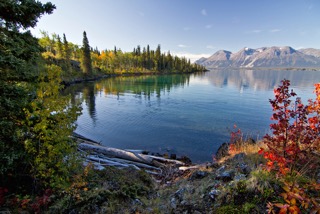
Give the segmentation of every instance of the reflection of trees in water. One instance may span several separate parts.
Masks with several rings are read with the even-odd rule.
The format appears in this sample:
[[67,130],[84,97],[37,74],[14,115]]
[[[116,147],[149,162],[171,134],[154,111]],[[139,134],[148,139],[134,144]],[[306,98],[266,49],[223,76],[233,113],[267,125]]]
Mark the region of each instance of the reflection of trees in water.
[[228,85],[233,85],[241,90],[243,88],[249,87],[255,90],[268,90],[272,89],[280,84],[281,80],[286,79],[290,80],[292,85],[303,87],[310,86],[310,79],[316,81],[320,80],[320,72],[314,71],[283,70],[278,71],[268,70],[216,70],[207,73],[203,78],[207,78],[212,84],[218,87],[222,87]]
[[162,93],[166,92],[170,92],[172,88],[181,86],[188,85],[190,80],[190,74],[179,74],[175,75],[167,75],[145,76],[120,77],[108,78],[95,82],[91,82],[83,83],[72,85],[66,88],[62,93],[66,95],[71,93],[71,103],[74,104],[85,101],[90,117],[96,122],[96,108],[95,98],[98,93],[103,92],[106,94],[111,94],[119,96],[122,94],[127,92],[142,96],[148,99],[152,96],[160,97]]
[[96,107],[95,98],[96,92],[95,88],[95,84],[93,82],[89,82],[87,83],[82,83],[69,86],[62,91],[61,93],[65,95],[70,95],[70,101],[72,105],[77,105],[83,103],[81,102],[85,102],[86,106],[87,106],[90,117],[92,118],[95,123],[96,119],[96,110],[95,105]]
[[96,83],[98,89],[102,91],[106,94],[115,94],[115,95],[128,92],[138,95],[142,95],[149,99],[154,94],[159,98],[163,92],[170,92],[173,87],[183,86],[188,83],[189,85],[190,75],[186,74],[180,75],[168,75],[150,76],[128,77],[121,77],[111,78],[105,79]]
[[95,98],[95,85],[93,84],[86,84],[82,91],[83,93],[83,98],[85,102],[87,107],[88,107],[88,111],[90,116],[93,120],[95,123],[96,119]]

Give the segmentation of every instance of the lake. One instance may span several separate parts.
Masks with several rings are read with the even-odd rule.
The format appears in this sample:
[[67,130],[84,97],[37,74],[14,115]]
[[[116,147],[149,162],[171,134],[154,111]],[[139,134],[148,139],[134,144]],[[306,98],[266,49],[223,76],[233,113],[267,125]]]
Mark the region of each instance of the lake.
[[273,89],[279,85],[284,78],[291,80],[291,87],[305,103],[310,98],[315,98],[313,92],[315,83],[320,81],[320,72],[314,71],[232,70],[223,70],[192,74],[182,74],[151,76],[116,77],[104,79],[94,82],[83,83],[70,86],[63,92],[72,94],[72,101],[79,100],[83,108],[82,115],[78,118],[76,132],[110,147],[125,149],[141,149],[156,153],[164,153],[188,156],[195,163],[213,160],[212,156],[223,142],[229,142],[231,132],[235,123],[241,129],[244,135],[259,139],[269,132],[270,117],[272,112],[269,100],[273,98]]

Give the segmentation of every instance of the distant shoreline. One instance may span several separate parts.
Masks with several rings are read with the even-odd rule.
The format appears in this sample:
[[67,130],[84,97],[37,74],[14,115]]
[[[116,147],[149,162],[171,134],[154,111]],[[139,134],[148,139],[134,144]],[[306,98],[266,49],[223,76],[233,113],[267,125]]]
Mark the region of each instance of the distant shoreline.
[[114,77],[123,77],[136,76],[140,76],[161,75],[165,75],[184,74],[189,74],[196,73],[207,72],[211,70],[207,69],[206,70],[193,72],[131,72],[119,74],[115,73],[116,74],[109,74],[97,75],[89,77],[82,77],[68,80],[64,80],[60,83],[63,85],[67,87],[68,86],[80,83],[87,82],[96,81],[102,79]]
[[251,68],[245,67],[211,67],[207,67],[208,70],[224,70],[228,69],[235,70],[273,70],[282,71],[280,70],[287,71],[320,71],[320,68],[316,68],[310,67],[311,68],[305,67],[249,67]]

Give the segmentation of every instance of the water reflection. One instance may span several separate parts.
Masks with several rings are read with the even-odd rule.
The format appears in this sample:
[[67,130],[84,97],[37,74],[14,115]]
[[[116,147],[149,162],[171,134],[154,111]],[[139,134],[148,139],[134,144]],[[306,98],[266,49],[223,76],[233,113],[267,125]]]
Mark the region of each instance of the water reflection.
[[171,75],[149,76],[142,76],[134,77],[136,76],[126,77],[120,77],[105,79],[96,83],[97,91],[102,91],[106,94],[116,94],[118,95],[124,93],[130,93],[138,95],[142,95],[149,99],[151,95],[156,94],[156,97],[160,97],[163,90],[164,91],[170,92],[172,87],[178,87],[188,85],[190,80],[190,75],[186,74],[180,75]]
[[77,121],[78,127],[76,131],[83,135],[109,146],[125,149],[143,149],[155,152],[173,151],[180,155],[189,156],[195,162],[208,161],[222,143],[229,140],[229,134],[228,129],[232,128],[235,123],[246,133],[261,137],[269,130],[271,110],[268,100],[273,97],[273,88],[279,85],[282,79],[289,79],[301,98],[312,98],[313,84],[320,80],[320,72],[310,71],[278,71],[246,70],[223,70],[196,74],[118,77],[105,79],[97,81],[73,85],[65,89],[63,93],[72,95],[72,103],[82,102],[83,113]]
[[96,114],[96,104],[95,102],[96,96],[102,92],[106,95],[116,95],[118,99],[126,93],[129,93],[145,97],[146,99],[150,100],[150,97],[155,94],[157,98],[161,98],[161,93],[165,92],[169,93],[172,88],[179,87],[183,87],[189,84],[190,78],[190,74],[183,74],[179,75],[162,75],[156,76],[152,75],[146,76],[139,76],[117,77],[103,79],[95,82],[89,82],[77,84],[67,87],[63,92],[63,94],[72,94],[71,102],[76,103],[75,98],[79,103],[84,101],[88,109],[89,114],[93,121],[97,121]]
[[251,88],[255,90],[268,90],[272,89],[276,87],[280,84],[281,80],[286,79],[290,80],[293,87],[308,87],[313,86],[311,83],[320,81],[320,72],[314,71],[288,70],[275,71],[273,70],[214,70],[201,77],[203,79],[207,79],[215,86],[219,87],[234,86],[241,90],[245,88]]

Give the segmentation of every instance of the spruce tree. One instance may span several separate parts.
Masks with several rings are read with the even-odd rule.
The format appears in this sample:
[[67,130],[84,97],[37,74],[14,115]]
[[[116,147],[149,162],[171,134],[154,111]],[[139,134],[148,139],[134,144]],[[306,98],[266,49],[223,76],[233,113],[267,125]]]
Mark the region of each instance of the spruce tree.
[[58,34],[57,36],[57,52],[58,58],[64,58],[63,49],[63,48],[60,36]]
[[90,47],[88,39],[85,30],[83,33],[83,41],[82,54],[82,58],[81,63],[82,69],[84,73],[85,74],[89,76],[92,75],[92,66],[91,62]]
[[64,33],[63,35],[63,56],[65,64],[66,69],[69,73],[71,70],[71,66],[70,62],[71,58],[71,48],[70,50],[68,42]]

